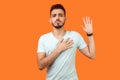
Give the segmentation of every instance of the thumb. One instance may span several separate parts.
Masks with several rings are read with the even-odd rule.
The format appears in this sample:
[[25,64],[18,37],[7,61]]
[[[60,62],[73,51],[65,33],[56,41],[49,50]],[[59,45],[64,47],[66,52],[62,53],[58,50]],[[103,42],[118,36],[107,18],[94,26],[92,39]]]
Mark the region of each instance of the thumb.
[[62,43],[64,39],[63,37],[59,42],[60,43]]
[[84,29],[84,27],[85,26],[81,25],[81,28]]
[[83,25],[81,26],[84,31],[86,31],[84,26]]
[[56,44],[58,45],[63,42],[64,39],[62,39]]

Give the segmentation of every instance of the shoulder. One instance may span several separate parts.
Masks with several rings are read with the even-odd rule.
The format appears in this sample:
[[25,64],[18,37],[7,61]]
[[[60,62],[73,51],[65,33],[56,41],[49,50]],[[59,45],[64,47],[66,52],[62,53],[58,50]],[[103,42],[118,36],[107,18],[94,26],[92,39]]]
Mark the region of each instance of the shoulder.
[[47,33],[46,33],[42,35],[41,35],[39,39],[43,39],[43,40],[50,37],[51,33],[51,32]]
[[81,34],[79,32],[75,31],[70,31],[70,35],[71,34],[75,36],[81,36]]

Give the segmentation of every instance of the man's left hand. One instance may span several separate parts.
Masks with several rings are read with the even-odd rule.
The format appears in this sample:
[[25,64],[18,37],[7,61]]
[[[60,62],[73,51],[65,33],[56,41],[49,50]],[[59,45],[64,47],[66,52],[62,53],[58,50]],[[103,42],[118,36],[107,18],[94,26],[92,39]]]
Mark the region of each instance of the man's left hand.
[[92,20],[91,21],[90,17],[86,16],[86,18],[83,18],[84,26],[82,26],[84,31],[88,34],[93,33]]

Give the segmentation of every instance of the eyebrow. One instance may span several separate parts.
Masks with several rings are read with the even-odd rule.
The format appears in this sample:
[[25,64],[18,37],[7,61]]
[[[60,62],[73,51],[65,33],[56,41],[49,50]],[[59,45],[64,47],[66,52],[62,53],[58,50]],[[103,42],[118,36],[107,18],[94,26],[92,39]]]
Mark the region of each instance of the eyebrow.
[[[62,13],[58,13],[59,16],[60,15],[64,15]],[[53,15],[57,15],[57,14],[50,14]]]

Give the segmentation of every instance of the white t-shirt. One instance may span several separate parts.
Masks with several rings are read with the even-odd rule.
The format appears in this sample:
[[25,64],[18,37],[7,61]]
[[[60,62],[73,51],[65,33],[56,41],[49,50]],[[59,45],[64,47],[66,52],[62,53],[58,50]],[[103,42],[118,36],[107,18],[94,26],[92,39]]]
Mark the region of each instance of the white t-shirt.
[[[84,40],[81,35],[77,32],[73,31],[67,31],[63,37],[65,39],[69,38],[73,40],[74,42],[73,47],[66,50],[61,53],[49,67],[48,66],[46,80],[78,80],[78,78],[76,72],[75,65],[76,51],[77,47],[78,49],[82,49],[86,47],[87,46]],[[55,50],[59,41],[52,33],[52,32],[45,34],[40,37],[38,44],[38,51],[37,49],[38,54],[41,52],[45,52],[47,57],[48,56],[49,56],[53,50]]]

